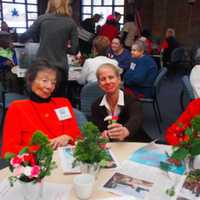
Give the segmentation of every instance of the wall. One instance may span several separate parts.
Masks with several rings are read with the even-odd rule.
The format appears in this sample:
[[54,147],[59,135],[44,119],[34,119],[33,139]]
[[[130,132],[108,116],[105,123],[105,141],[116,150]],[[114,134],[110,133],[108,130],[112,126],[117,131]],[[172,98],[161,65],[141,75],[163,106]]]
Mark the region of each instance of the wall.
[[142,7],[143,12],[142,21],[144,27],[150,27],[154,35],[164,37],[165,30],[169,27],[176,29],[176,36],[178,40],[184,45],[190,47],[197,42],[200,41],[200,1],[196,0],[195,4],[193,5],[188,4],[186,0],[143,0]]

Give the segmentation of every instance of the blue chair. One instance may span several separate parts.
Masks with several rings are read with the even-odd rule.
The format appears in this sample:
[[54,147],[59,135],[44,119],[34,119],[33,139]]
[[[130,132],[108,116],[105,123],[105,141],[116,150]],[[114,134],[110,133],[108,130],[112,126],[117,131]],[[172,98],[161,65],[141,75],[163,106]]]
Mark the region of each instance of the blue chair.
[[184,75],[182,78],[182,87],[183,85],[182,90],[180,96],[180,101],[181,109],[184,110],[186,106],[184,100],[186,99],[183,97],[186,97],[188,101],[186,104],[194,99],[195,99],[194,92],[193,94],[193,89],[189,79],[189,76],[188,75]]
[[153,105],[153,108],[156,121],[158,129],[161,135],[161,130],[160,123],[162,120],[161,114],[158,102],[158,95],[160,90],[161,82],[163,78],[166,74],[167,72],[167,68],[163,67],[162,67],[159,72],[154,82],[152,87],[151,87],[153,91],[153,96],[150,98],[139,98],[138,101],[142,103],[149,103]]
[[27,99],[28,97],[24,95],[12,92],[8,92],[4,91],[2,93],[2,113],[1,126],[2,129],[4,120],[6,112],[6,111],[11,103],[15,100],[18,100]]
[[79,127],[81,129],[82,126],[87,122],[87,118],[85,117],[84,113],[75,108],[73,108],[74,113]]
[[97,82],[93,82],[95,83],[89,83],[83,86],[83,87],[81,91],[80,98],[81,106],[81,110],[89,120],[90,116],[91,118],[91,106],[94,101],[99,97],[103,95],[105,93],[99,88],[101,87],[99,87]]

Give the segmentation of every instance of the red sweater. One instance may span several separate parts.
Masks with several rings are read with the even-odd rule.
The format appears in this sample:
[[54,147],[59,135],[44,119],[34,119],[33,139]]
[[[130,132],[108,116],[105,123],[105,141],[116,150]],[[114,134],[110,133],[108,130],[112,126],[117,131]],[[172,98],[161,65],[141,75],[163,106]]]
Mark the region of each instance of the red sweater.
[[189,125],[190,127],[191,120],[196,116],[200,115],[200,98],[193,101],[189,104],[187,108],[178,119],[178,120],[167,129],[166,134],[166,139],[169,144],[176,145],[183,141],[184,139],[185,138],[181,138],[180,135]]
[[[40,130],[44,133],[51,139],[64,134],[71,136],[73,139],[73,143],[80,135],[80,131],[78,127],[72,107],[70,103],[67,99],[63,98],[52,98],[50,102],[41,103],[30,100],[19,100],[15,101],[10,105],[6,115],[4,126],[3,135],[2,155],[8,152],[18,153],[23,147],[28,145],[33,134],[36,130]],[[55,109],[62,107],[68,107],[70,113],[72,117],[64,120],[59,120],[56,114]]]
[[113,38],[117,37],[118,35],[118,31],[116,27],[112,25],[108,24],[104,24],[100,29],[99,34],[101,36],[105,36],[109,38],[110,42],[112,42]]

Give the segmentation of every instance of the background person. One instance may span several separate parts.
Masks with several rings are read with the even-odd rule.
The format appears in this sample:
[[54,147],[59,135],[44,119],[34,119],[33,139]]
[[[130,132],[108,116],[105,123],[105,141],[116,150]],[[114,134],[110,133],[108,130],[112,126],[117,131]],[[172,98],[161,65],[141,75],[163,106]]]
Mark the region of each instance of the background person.
[[107,37],[103,36],[98,36],[94,39],[93,44],[93,52],[95,57],[86,59],[81,72],[80,76],[77,81],[78,81],[79,84],[83,84],[83,85],[87,83],[96,82],[97,80],[96,75],[96,71],[100,65],[104,64],[105,63],[111,63],[115,65],[117,65],[118,64],[116,60],[108,58],[107,55],[108,50],[110,43],[109,39]]
[[116,20],[114,16],[113,15],[109,15],[106,20],[106,23],[100,28],[99,33],[100,36],[104,36],[108,37],[108,38],[110,41],[111,42],[113,38],[118,36],[118,30],[116,26]]
[[125,17],[125,23],[121,31],[121,34],[120,35],[124,43],[125,47],[129,49],[130,50],[132,45],[134,42],[138,32],[137,28],[134,21],[134,15],[130,14]]
[[115,19],[116,21],[116,26],[119,33],[120,31],[120,23],[119,22],[121,18],[121,14],[118,12],[114,12]]
[[166,31],[165,38],[161,45],[161,49],[163,65],[166,66],[170,64],[171,60],[171,56],[172,52],[174,49],[179,47],[180,46],[175,37],[175,30],[171,28],[168,28]]
[[[94,34],[95,36],[97,33],[97,32],[95,28],[96,23],[98,23],[102,17],[100,14],[93,14],[95,15],[90,18],[88,18],[81,22],[81,27],[83,28],[89,32]],[[81,53],[88,55],[91,54],[92,46],[92,40],[90,41],[85,41],[80,39],[79,41],[80,43],[80,49]]]
[[130,52],[125,48],[124,48],[122,40],[120,37],[117,37],[113,38],[113,39],[111,43],[111,47],[108,52],[108,57],[109,57],[118,61],[118,66],[123,69],[123,73],[124,72],[129,69],[132,58]]
[[190,76],[190,80],[193,90],[193,91],[195,98],[199,98],[200,96],[200,44],[196,49],[194,53],[192,54],[194,54],[192,59],[193,59],[194,66],[191,71]]
[[[114,65],[106,63],[102,65],[98,68],[96,73],[98,81],[100,88],[104,91],[105,95],[97,99],[92,105],[92,115],[91,119],[98,127],[102,133],[103,136],[110,139],[112,141],[133,141],[148,142],[152,139],[144,132],[142,128],[143,120],[143,114],[141,108],[136,100],[133,95],[128,95],[121,90],[120,89],[121,81],[120,72],[120,68]],[[112,116],[117,118],[117,122],[110,125],[104,120],[108,115]]]
[[152,96],[153,91],[152,89],[153,83],[156,77],[158,72],[157,65],[153,59],[153,58],[148,55],[144,54],[145,49],[145,45],[144,42],[137,40],[132,46],[131,53],[133,58],[129,69],[124,75],[124,85],[133,93],[137,96],[153,97]]
[[30,99],[26,100],[16,100],[10,105],[8,110],[6,114],[5,122],[3,131],[3,135],[2,156],[7,152],[18,153],[23,147],[28,145],[30,140],[32,136],[35,131],[40,130],[49,137],[52,146],[55,150],[58,147],[67,145],[69,143],[74,143],[76,139],[80,136],[80,131],[78,127],[72,107],[68,99],[64,98],[53,97],[51,96],[54,91],[59,80],[59,75],[57,69],[44,60],[40,60],[32,64],[29,68],[26,75],[26,83],[29,96]]
[[3,85],[6,90],[6,91],[13,92],[19,92],[20,90],[20,85],[17,77],[16,74],[12,73],[11,70],[17,63],[16,53],[11,42],[11,37],[10,33],[2,31],[0,31],[0,80],[1,80]]
[[57,90],[57,96],[65,96],[65,90],[68,72],[67,58],[66,54],[76,54],[78,51],[78,38],[77,27],[73,19],[71,18],[70,13],[69,0],[49,0],[48,2],[47,9],[45,14],[40,16],[26,32],[20,36],[20,42],[26,42],[30,38],[39,36],[40,40],[40,44],[39,49],[37,53],[37,57],[41,58],[45,58],[53,65],[57,67],[61,72],[62,77],[61,78],[61,82],[60,86]]

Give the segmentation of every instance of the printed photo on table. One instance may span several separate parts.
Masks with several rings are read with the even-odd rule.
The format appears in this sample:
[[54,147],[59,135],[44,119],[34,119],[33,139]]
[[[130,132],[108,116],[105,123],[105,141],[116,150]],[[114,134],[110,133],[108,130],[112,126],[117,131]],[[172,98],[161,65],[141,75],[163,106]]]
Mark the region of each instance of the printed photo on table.
[[120,173],[117,172],[112,175],[112,176],[103,186],[103,188],[111,192],[122,195],[127,195],[134,196],[140,199],[144,199],[145,197],[150,191],[153,185],[153,183],[148,181],[136,178]]

